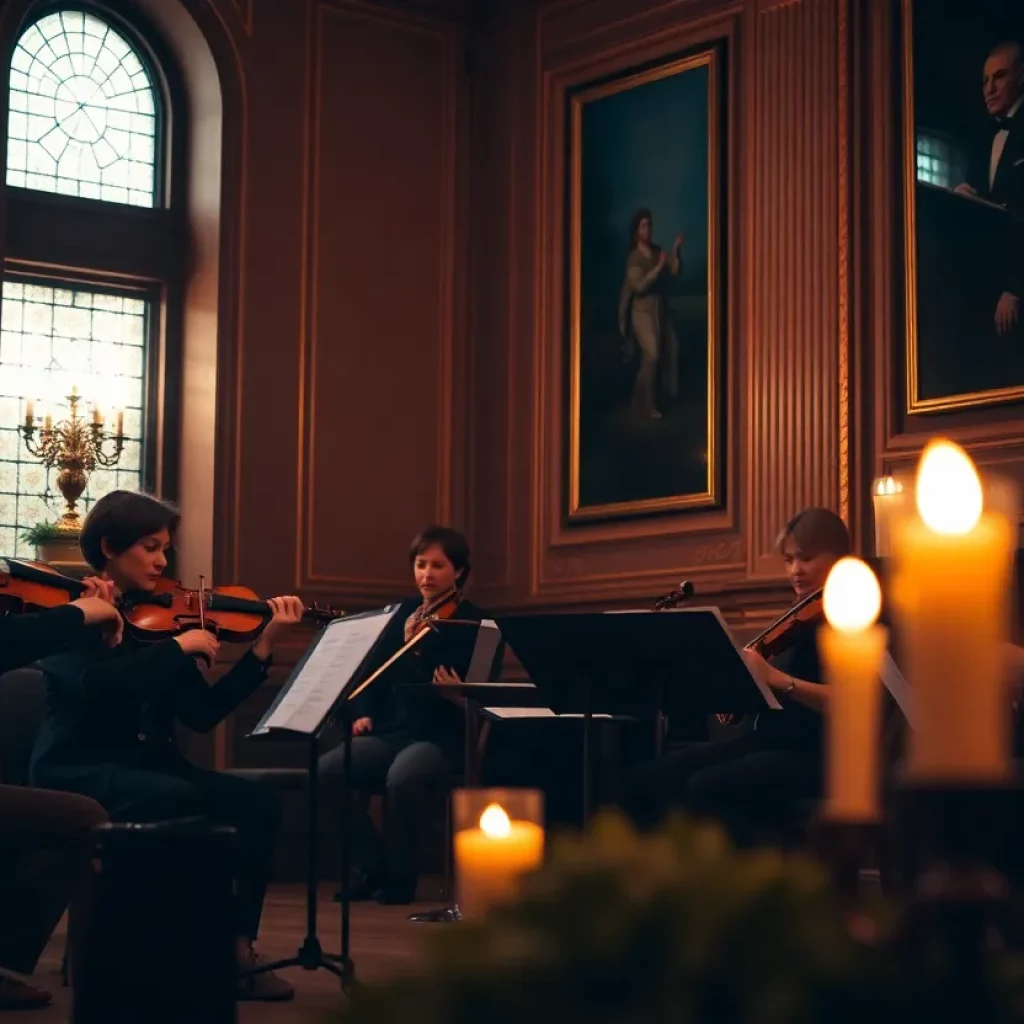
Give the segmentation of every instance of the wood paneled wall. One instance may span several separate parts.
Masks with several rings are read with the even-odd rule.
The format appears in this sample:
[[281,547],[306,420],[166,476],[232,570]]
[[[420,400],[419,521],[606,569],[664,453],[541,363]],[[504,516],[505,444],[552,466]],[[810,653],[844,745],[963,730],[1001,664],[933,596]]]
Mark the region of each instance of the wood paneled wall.
[[[851,205],[851,12],[848,0],[702,2],[698,0],[558,0],[506,7],[487,21],[475,39],[472,118],[474,204],[471,228],[477,270],[470,320],[474,354],[470,521],[478,554],[477,585],[485,604],[509,607],[618,603],[657,594],[685,576],[735,615],[763,616],[787,599],[773,542],[784,520],[807,504],[825,504],[849,518],[863,481],[854,478],[851,306],[853,233]],[[726,40],[728,127],[726,278],[726,496],[723,509],[568,528],[563,517],[564,274],[565,95],[574,86],[712,40]]]

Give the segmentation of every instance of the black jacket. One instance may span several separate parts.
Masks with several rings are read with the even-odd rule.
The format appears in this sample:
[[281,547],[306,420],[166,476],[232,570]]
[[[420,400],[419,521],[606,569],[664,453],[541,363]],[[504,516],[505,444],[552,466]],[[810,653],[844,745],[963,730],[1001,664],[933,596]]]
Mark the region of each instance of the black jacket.
[[209,731],[240,705],[265,680],[269,666],[249,651],[213,685],[207,683],[194,661],[173,638],[142,646],[128,638],[117,648],[109,648],[98,638],[66,654],[45,658],[40,665],[46,677],[46,715],[34,748],[31,770],[34,783],[59,788],[70,771],[78,780],[73,789],[101,799],[105,779],[113,765],[171,771],[180,761],[175,732],[176,721],[195,731]]
[[[404,675],[389,671],[369,686],[354,702],[353,713],[358,717],[371,717],[373,734],[411,740],[428,740],[449,749],[459,746],[464,734],[464,720],[462,710],[436,691],[432,684],[432,669],[425,664],[420,668],[412,657]],[[421,599],[413,599],[402,603],[381,637],[373,656],[367,664],[367,674],[371,673],[404,645],[404,628],[407,620],[421,604]],[[484,617],[483,611],[465,599],[456,610],[454,618],[480,622]]]
[[99,627],[86,627],[84,614],[79,608],[66,605],[43,612],[0,617],[0,674],[25,666],[41,658],[64,651],[99,635]]

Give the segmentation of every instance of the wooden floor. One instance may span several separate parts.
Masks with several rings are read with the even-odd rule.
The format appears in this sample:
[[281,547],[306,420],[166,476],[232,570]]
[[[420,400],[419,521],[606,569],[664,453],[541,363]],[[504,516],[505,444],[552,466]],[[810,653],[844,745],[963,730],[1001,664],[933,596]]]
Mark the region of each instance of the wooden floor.
[[[388,978],[415,965],[422,935],[443,925],[418,925],[405,920],[415,910],[436,907],[438,903],[386,908],[373,903],[353,905],[352,923],[352,957],[360,979],[368,982]],[[239,1003],[239,1024],[288,1024],[309,1023],[311,1011],[316,1021],[318,1011],[344,1005],[337,979],[326,971],[307,972],[297,968],[283,973],[297,988],[296,998],[288,1004]],[[294,955],[305,933],[304,890],[297,886],[275,886],[268,895],[258,947],[261,953],[272,958]],[[55,993],[54,1003],[46,1010],[17,1013],[0,1011],[0,1024],[63,1024],[68,1018],[69,992],[61,988],[59,969],[64,940],[63,924],[51,941],[33,981]],[[337,953],[340,945],[340,908],[329,899],[335,887],[324,887],[320,893],[319,932],[325,951]]]

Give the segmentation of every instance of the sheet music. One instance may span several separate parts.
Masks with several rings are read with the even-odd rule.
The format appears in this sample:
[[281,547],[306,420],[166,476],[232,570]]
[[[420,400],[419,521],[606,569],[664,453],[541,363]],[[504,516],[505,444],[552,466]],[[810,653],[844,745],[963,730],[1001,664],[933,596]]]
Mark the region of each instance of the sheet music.
[[880,671],[880,678],[896,702],[909,725],[914,726],[913,713],[913,697],[909,684],[896,664],[890,653],[886,652],[883,659]]
[[288,690],[272,713],[268,716],[257,731],[263,733],[275,728],[310,734],[319,727],[396,613],[398,607],[392,606],[379,612],[336,620],[326,627],[316,645],[291,681]]
[[469,683],[486,683],[491,682],[490,676],[497,650],[501,640],[501,634],[494,621],[485,619],[480,624],[465,681]]

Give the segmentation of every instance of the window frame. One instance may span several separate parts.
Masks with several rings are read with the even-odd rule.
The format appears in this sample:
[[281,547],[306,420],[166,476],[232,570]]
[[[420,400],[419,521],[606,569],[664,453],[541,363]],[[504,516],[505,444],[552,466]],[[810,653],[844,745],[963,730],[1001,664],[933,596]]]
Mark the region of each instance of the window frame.
[[[178,494],[179,441],[176,426],[181,398],[182,324],[188,250],[186,96],[182,79],[171,54],[155,27],[138,10],[117,8],[103,0],[41,0],[30,8],[18,30],[15,47],[25,31],[49,13],[85,11],[109,23],[125,38],[147,70],[153,85],[156,135],[154,149],[154,206],[147,207],[44,191],[6,184],[6,157],[4,163],[7,221],[2,273],[23,282],[76,287],[144,297],[150,302],[146,341],[144,438],[140,460],[142,486],[174,501]],[[8,61],[5,82],[9,97],[12,49]],[[7,125],[2,142],[6,153]]]

